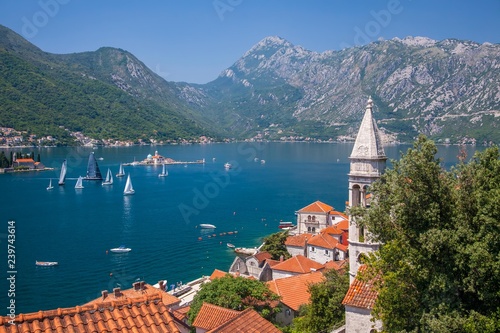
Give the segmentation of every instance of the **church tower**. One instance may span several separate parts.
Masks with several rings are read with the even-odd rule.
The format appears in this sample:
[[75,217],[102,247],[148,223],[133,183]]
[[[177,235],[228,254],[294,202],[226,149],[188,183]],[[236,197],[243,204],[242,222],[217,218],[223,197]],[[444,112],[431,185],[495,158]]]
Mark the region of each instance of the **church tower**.
[[[384,151],[378,128],[372,114],[373,102],[370,96],[367,102],[366,110],[350,157],[349,188],[349,208],[357,206],[361,206],[365,207],[369,206],[368,189],[373,182],[380,178],[381,174],[384,172],[387,158]],[[350,282],[352,282],[358,270],[360,263],[360,257],[363,253],[367,253],[375,251],[379,248],[379,243],[371,243],[369,232],[358,226],[354,218],[349,213],[349,248]]]

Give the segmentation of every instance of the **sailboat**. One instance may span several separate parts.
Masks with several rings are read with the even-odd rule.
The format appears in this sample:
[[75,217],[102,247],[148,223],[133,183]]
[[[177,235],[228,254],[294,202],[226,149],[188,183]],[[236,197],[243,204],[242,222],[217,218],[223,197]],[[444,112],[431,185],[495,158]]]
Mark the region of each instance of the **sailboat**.
[[131,195],[135,193],[134,189],[133,188],[132,183],[130,177],[130,173],[127,178],[127,179],[124,191],[124,195]]
[[75,189],[82,189],[85,187],[82,185],[83,179],[80,175],[75,186]]
[[166,164],[163,164],[163,168],[161,173],[157,176],[162,177],[164,177],[168,176],[168,171],[166,169]]
[[111,170],[108,168],[107,174],[105,180],[102,184],[103,185],[112,185],[113,183],[113,178]]
[[62,165],[60,174],[58,184],[59,185],[61,186],[65,184],[65,181],[67,169],[67,162],[68,161],[64,160]]
[[101,180],[103,179],[98,165],[95,157],[94,152],[91,152],[89,156],[87,171],[87,176],[86,174],[85,180]]
[[123,177],[125,175],[124,172],[123,164],[121,162],[118,173],[117,172],[116,177]]
[[52,181],[50,178],[49,185],[47,188],[47,190],[50,190],[54,188],[52,185]]

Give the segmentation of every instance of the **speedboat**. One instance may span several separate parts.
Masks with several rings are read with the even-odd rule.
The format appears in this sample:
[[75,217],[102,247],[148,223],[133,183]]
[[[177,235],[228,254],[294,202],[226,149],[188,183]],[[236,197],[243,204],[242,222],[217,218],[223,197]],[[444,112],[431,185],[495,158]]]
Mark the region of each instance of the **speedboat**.
[[36,261],[36,265],[39,266],[46,266],[44,267],[57,266],[58,264],[58,262],[42,261]]
[[200,228],[205,229],[215,229],[216,227],[215,225],[209,224],[200,224],[200,226],[199,224]]
[[126,248],[125,246],[121,246],[117,248],[113,248],[109,250],[112,252],[117,253],[123,253],[130,252],[131,250],[131,248]]
[[231,169],[232,167],[233,166],[229,163],[225,163],[224,166],[225,169],[228,170],[226,169]]
[[232,243],[227,243],[227,247],[230,248],[235,248],[235,245],[231,244]]

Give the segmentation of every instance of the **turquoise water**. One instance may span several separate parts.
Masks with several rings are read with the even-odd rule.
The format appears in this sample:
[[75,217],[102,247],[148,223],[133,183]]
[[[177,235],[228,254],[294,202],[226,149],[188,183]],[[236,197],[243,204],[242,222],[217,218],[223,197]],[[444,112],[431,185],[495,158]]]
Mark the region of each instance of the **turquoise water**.
[[[15,220],[15,290],[16,314],[83,304],[100,296],[102,290],[116,287],[129,288],[137,279],[152,284],[166,278],[168,285],[193,280],[203,275],[210,275],[215,268],[227,271],[234,258],[233,252],[225,245],[229,242],[237,246],[251,247],[260,245],[262,237],[278,231],[279,220],[295,221],[294,212],[314,201],[320,200],[343,212],[348,194],[347,175],[352,144],[288,143],[269,143],[263,144],[236,143],[228,144],[161,146],[146,146],[123,148],[47,148],[34,151],[46,166],[58,169],[53,171],[8,174],[0,175],[0,217],[1,221],[0,240],[2,248],[1,270],[7,278],[7,221]],[[83,190],[75,190],[74,185],[79,175],[85,176],[89,152],[93,152],[104,160],[98,161],[103,176],[109,167],[116,175],[120,163],[143,159],[156,151],[161,155],[183,161],[192,161],[205,158],[206,164],[173,165],[168,167],[169,177],[158,177],[162,167],[126,166],[125,173],[131,175],[136,195],[123,197],[124,178],[115,178],[112,187],[101,186],[99,182],[85,181]],[[448,166],[457,162],[458,147],[440,147],[440,155]],[[60,165],[64,159],[68,159],[68,176],[65,187],[56,186]],[[9,287],[5,277],[0,285],[0,306],[7,306],[11,297],[6,298]],[[388,146],[385,151],[389,158],[396,159],[408,146]],[[132,248],[131,252],[124,254],[106,253],[109,249],[121,245]],[[60,262],[58,267],[36,267],[35,260]],[[201,222],[217,225],[216,231],[201,230],[197,227]],[[51,177],[55,186],[52,191],[45,190]],[[233,163],[233,168],[227,171],[222,166],[227,162]],[[238,231],[232,235],[219,236],[221,232]],[[267,163],[254,162],[255,158],[264,159]],[[469,157],[474,152],[470,146]]]

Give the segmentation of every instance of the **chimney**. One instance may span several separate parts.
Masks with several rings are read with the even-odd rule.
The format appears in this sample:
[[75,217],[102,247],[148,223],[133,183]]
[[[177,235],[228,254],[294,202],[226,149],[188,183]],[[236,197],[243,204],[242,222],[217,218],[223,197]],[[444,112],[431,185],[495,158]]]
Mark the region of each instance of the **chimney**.
[[284,259],[283,255],[280,255],[280,262],[283,262],[284,260]]
[[159,282],[158,280],[159,288],[160,290],[165,291],[165,286],[166,284],[164,280],[160,280]]
[[140,282],[134,282],[132,286],[133,286],[134,291],[139,291],[140,289]]
[[145,289],[145,281],[141,281],[139,282],[140,284],[140,289],[143,290]]
[[108,295],[108,291],[106,290],[102,290],[104,291],[101,291],[102,296],[102,300],[105,300],[106,299]]
[[115,297],[116,298],[121,296],[121,292],[119,287],[117,288],[113,288],[113,293]]

